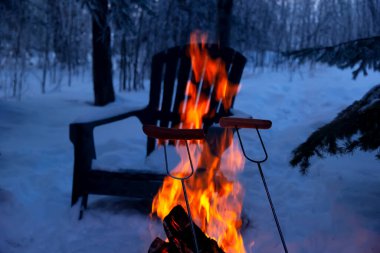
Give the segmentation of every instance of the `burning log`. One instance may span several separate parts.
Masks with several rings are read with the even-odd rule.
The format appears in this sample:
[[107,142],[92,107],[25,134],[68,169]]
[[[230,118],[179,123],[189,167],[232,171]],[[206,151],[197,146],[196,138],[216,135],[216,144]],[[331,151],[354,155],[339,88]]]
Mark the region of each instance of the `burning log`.
[[[152,243],[149,249],[148,253],[191,253],[196,252],[194,240],[190,221],[188,216],[184,209],[180,205],[176,205],[171,211],[165,218],[163,222],[165,232],[168,238],[169,242],[166,242],[157,237]],[[218,246],[216,241],[206,236],[196,224],[194,224],[195,231],[197,239],[198,249],[199,247],[199,253],[224,253],[224,251]]]
[[148,253],[173,253],[177,252],[177,250],[176,252],[174,247],[173,249],[173,245],[170,244],[157,237],[152,243],[148,251]]

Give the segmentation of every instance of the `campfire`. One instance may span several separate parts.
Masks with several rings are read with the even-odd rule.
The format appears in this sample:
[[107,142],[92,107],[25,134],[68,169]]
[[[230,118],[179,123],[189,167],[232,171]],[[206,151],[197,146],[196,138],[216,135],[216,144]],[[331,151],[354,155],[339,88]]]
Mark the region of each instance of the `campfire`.
[[[243,196],[243,189],[237,178],[237,173],[244,168],[244,157],[233,138],[232,131],[227,129],[216,139],[217,143],[212,143],[202,140],[191,141],[189,148],[195,169],[194,175],[185,181],[191,214],[194,222],[194,229],[201,252],[246,252],[242,236],[239,231],[242,225],[241,217]],[[229,84],[225,65],[220,58],[213,59],[209,55],[205,46],[207,36],[194,32],[191,36],[191,43],[189,49],[193,72],[192,80],[187,83],[186,96],[187,101],[182,103],[180,107],[181,119],[181,125],[177,128],[196,129],[202,128],[202,119],[216,112],[209,112],[208,98],[196,95],[196,85],[203,76],[203,87],[213,84],[218,99],[223,102],[219,105],[229,109],[238,86]],[[168,176],[164,181],[162,187],[154,198],[151,212],[162,220],[168,238],[166,242],[158,238],[154,240],[148,252],[195,252],[193,242],[193,236],[188,215],[185,210],[186,206],[184,195],[182,189],[181,181]],[[170,172],[174,175],[180,177],[186,177],[192,169],[184,146],[179,141],[175,147],[182,161]]]

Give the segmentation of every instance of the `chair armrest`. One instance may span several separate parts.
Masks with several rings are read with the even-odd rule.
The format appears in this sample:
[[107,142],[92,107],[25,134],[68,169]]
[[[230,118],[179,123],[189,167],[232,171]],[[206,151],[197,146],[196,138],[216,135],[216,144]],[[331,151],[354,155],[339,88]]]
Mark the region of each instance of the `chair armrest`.
[[204,135],[203,129],[179,129],[171,128],[159,127],[152,125],[143,125],[143,130],[146,135],[153,138],[164,140],[197,140],[204,139],[205,137],[205,133]]
[[227,128],[247,128],[266,129],[270,129],[273,123],[269,120],[257,119],[250,118],[232,117],[224,117],[220,119],[219,123],[222,127]]
[[80,125],[86,125],[89,127],[94,127],[106,124],[125,119],[129,117],[134,116],[138,117],[141,122],[141,118],[148,109],[147,107],[143,108],[136,108],[114,107],[110,107],[108,108],[102,108],[98,111],[91,114],[84,115],[72,122],[71,124]]
[[133,116],[138,118],[142,122],[148,121],[147,116],[149,113],[147,107],[142,109],[125,112],[125,110],[121,111],[123,108],[115,110],[110,111],[110,110],[95,114],[91,116],[87,115],[77,120],[70,124],[70,132],[69,136],[71,141],[74,145],[74,149],[80,151],[81,155],[85,155],[83,159],[95,159],[96,157],[95,153],[94,138],[93,133],[95,127],[103,125],[125,119]]

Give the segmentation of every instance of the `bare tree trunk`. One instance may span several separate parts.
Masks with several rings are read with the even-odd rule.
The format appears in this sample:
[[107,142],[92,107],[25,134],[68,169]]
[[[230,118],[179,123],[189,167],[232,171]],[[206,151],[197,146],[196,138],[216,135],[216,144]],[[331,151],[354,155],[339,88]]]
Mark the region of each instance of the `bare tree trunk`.
[[49,65],[49,56],[48,58],[49,50],[48,45],[49,41],[49,37],[48,24],[46,24],[46,30],[44,47],[44,58],[43,69],[43,73],[41,87],[41,91],[44,95],[46,92],[46,80],[47,72]]
[[124,33],[123,32],[120,44],[120,72],[119,83],[120,81],[119,90],[121,91],[125,91],[126,89],[126,75],[127,77],[126,68],[126,57],[127,52],[126,43],[126,34]]
[[[139,65],[140,47],[142,26],[140,25],[138,31],[138,33],[136,37],[135,48],[134,62],[133,89],[135,90],[139,90],[141,87],[141,79],[139,71]],[[140,14],[139,23],[141,24],[143,19],[143,13]]]
[[368,8],[370,12],[372,19],[373,26],[372,29],[372,34],[375,34],[380,33],[380,12],[379,14],[380,10],[379,4],[377,4],[376,5],[375,0],[368,0]]
[[218,0],[217,9],[218,18],[217,25],[217,35],[219,42],[221,46],[229,46],[230,42],[230,30],[231,26],[230,22],[233,4],[233,0]]
[[72,1],[68,1],[68,8],[69,12],[68,21],[68,34],[67,38],[68,50],[67,55],[68,79],[68,85],[70,88],[71,84],[72,75],[73,67],[73,51],[72,44],[73,38],[72,40],[74,27],[73,20],[73,5]]
[[128,84],[128,88],[127,86],[128,91],[132,91],[133,82],[133,78],[131,77],[133,77],[132,72],[133,74],[133,67],[132,60],[133,54],[131,53],[129,53],[128,56],[129,61],[127,61],[127,65],[128,69],[127,67],[128,74],[127,72]]
[[112,71],[111,50],[110,46],[111,40],[110,28],[107,22],[108,8],[108,0],[97,0],[97,7],[94,11],[92,19],[92,34],[93,56],[93,77],[94,87],[95,105],[102,106],[114,101],[115,97],[112,80]]
[[21,52],[25,49],[22,46],[22,36],[24,32],[25,18],[25,14],[24,9],[22,5],[22,3],[20,3],[18,17],[18,28],[16,40],[15,55],[14,53],[15,60],[13,86],[13,95],[14,97],[18,97],[18,99],[21,99],[21,94],[24,71],[25,71],[25,65],[24,60],[25,62],[24,52]]
[[[42,94],[45,94],[46,92],[46,79],[49,66],[49,50],[50,30],[50,21],[48,15],[45,15],[44,24],[45,27],[44,32],[45,30],[44,39],[44,46],[43,51],[44,49],[43,56],[43,69],[41,86],[41,90]],[[49,4],[47,1],[45,4],[45,8],[46,14],[54,8],[50,8]]]

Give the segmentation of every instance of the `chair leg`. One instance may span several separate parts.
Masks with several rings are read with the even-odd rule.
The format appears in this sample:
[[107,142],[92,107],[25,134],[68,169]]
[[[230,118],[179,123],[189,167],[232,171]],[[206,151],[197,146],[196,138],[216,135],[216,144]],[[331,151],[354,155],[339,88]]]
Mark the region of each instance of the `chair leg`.
[[83,217],[85,209],[87,209],[88,198],[88,194],[83,194],[82,197],[81,203],[79,216],[79,220],[81,220]]

